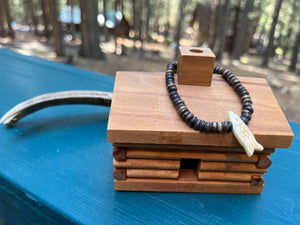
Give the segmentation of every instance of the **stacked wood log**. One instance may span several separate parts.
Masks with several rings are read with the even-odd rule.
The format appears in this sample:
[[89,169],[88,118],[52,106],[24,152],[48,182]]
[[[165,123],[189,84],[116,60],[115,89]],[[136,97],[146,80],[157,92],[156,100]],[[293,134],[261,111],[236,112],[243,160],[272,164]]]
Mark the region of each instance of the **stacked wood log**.
[[[286,148],[291,145],[293,138],[293,133],[272,92],[265,80],[258,78],[238,77],[251,94],[253,103],[254,113],[248,126],[258,142],[264,146],[264,151],[255,153],[250,159],[231,133],[202,133],[189,128],[179,117],[170,100],[165,86],[164,73],[128,72],[117,72],[108,126],[108,141],[113,142],[113,160],[115,184],[115,189],[121,191],[189,192],[220,193],[247,193],[256,194],[261,193],[265,184],[263,176],[271,165],[270,155],[275,152],[275,148]],[[178,91],[191,111],[200,118],[209,121],[226,121],[228,110],[240,114],[241,104],[239,99],[229,85],[219,76],[208,77],[206,73],[204,83],[207,85],[211,81],[211,86],[185,85],[176,80]],[[204,52],[194,48],[190,57]],[[180,52],[180,58],[190,51],[186,49]],[[205,65],[210,64],[206,60],[202,60]],[[184,64],[179,63],[184,72]],[[179,77],[186,76],[181,73]]]
[[[240,148],[240,152],[216,151],[217,152],[200,150],[160,149],[145,146],[144,148],[126,147],[114,147],[113,154],[114,159],[113,163],[114,167],[113,177],[115,178],[115,186],[116,190],[138,191],[140,190],[149,191],[157,191],[194,192],[208,192],[237,193],[237,186],[242,193],[261,193],[264,185],[264,180],[262,176],[268,169],[272,162],[269,156],[275,149],[266,149],[264,153],[257,153],[249,158]],[[185,160],[188,164],[190,158],[193,165],[182,165]],[[174,184],[174,182],[181,182],[180,186]],[[192,184],[196,188],[189,188]],[[155,183],[155,186],[148,184]]]

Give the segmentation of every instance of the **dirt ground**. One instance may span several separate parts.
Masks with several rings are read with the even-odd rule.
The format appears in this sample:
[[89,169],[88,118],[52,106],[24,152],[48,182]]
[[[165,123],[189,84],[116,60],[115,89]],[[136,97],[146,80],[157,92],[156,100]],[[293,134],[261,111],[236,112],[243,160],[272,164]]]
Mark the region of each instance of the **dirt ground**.
[[[53,50],[52,44],[48,42],[44,39],[36,36],[28,32],[18,32],[14,41],[7,38],[0,38],[0,47],[11,49],[22,54],[35,56],[64,63],[70,63],[74,66],[97,72],[103,74],[115,75],[116,71],[144,71],[153,72],[164,71],[166,64],[174,59],[174,48],[168,47],[162,44],[144,44],[144,51],[142,55],[139,49],[141,43],[136,42],[137,51],[132,50],[134,44],[132,40],[118,40],[117,54],[114,54],[114,41],[101,43],[101,47],[106,54],[106,61],[82,58],[77,55],[79,43],[80,44],[79,40],[66,42],[66,51],[67,57],[63,57],[57,58]],[[288,61],[274,59],[270,60],[269,67],[265,68],[260,67],[261,57],[254,54],[249,53],[241,58],[241,61],[231,61],[226,55],[220,64],[227,67],[237,76],[244,76],[261,77],[266,79],[271,87],[276,98],[288,120],[295,122],[300,123],[300,85],[299,62],[298,65],[298,74],[294,73],[288,72]],[[121,44],[123,44],[126,55],[120,54],[121,50]]]

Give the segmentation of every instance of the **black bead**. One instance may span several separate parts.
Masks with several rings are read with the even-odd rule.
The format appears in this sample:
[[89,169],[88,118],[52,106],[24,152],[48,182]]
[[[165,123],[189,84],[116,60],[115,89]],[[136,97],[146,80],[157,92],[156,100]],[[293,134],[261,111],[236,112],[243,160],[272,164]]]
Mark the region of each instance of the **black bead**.
[[210,123],[209,122],[205,122],[204,132],[205,130],[205,132],[209,132],[210,128]]
[[230,132],[232,131],[232,124],[229,120],[227,123],[228,123],[228,127],[227,131]]
[[178,112],[180,115],[183,120],[184,113],[188,112],[189,111],[188,108],[184,108],[179,112],[178,110]]
[[239,84],[241,82],[236,78],[234,78],[231,82],[232,86],[235,87],[235,85]]
[[175,106],[179,104],[181,99],[179,98],[181,97],[176,97],[178,98],[172,99],[172,101],[174,106],[177,107]]
[[224,78],[227,82],[232,76],[235,76],[230,72],[228,73],[224,76]]
[[186,106],[183,102],[180,103],[178,103],[175,107],[177,111],[183,106],[187,107]]
[[247,103],[245,102],[250,103],[252,104],[253,103],[251,99],[249,97],[248,99],[245,99],[241,102],[243,103]]
[[248,118],[244,117],[241,117],[241,120],[247,125],[249,122]]
[[219,71],[220,74],[223,74],[225,70],[225,68],[220,66]]
[[244,90],[238,94],[240,97],[241,97],[245,95],[249,95],[249,92],[246,90]]
[[234,88],[236,91],[237,91],[243,87],[241,83],[239,83],[235,85]]
[[225,132],[227,131],[227,122],[225,121],[222,122],[222,127],[223,127],[222,131]]
[[204,131],[205,126],[206,122],[203,120],[199,120],[201,121],[200,124],[200,128],[199,129],[201,132]]
[[244,88],[242,85],[238,85],[235,89],[235,90],[238,94],[242,92]]
[[201,120],[199,120],[196,116],[197,120],[194,124],[193,127],[195,130],[199,130],[200,128],[200,126]]
[[194,114],[190,112],[187,116],[186,114],[186,117],[184,119],[185,122],[188,122],[193,116],[194,118]]
[[246,102],[242,104],[243,106],[243,108],[248,106],[252,107],[252,104],[248,102]]
[[171,84],[169,83],[174,83],[174,78],[169,78],[167,79],[166,80],[166,85]]
[[178,94],[177,91],[173,91],[175,90],[169,92],[170,97],[171,95]]
[[188,114],[192,113],[187,109],[185,110],[181,113],[181,117],[184,121],[185,119],[185,118]]
[[250,122],[251,118],[251,114],[249,113],[242,112],[241,115],[241,117],[246,117]]
[[177,98],[177,97],[181,98],[180,97],[177,93],[175,94],[170,95],[170,99],[173,101],[173,99]]
[[195,122],[199,121],[198,120],[198,118],[193,116],[192,118],[187,121],[188,125],[192,128],[194,126]]
[[184,100],[181,100],[180,96],[179,99],[174,106],[175,106],[176,109],[180,108],[181,106],[185,105],[183,101]]
[[251,106],[250,106],[243,107],[243,110],[246,110],[252,113],[254,112],[254,110]]
[[237,78],[233,75],[232,76],[231,75],[229,79],[228,77],[228,81],[231,85],[232,84],[233,80]]
[[213,133],[217,132],[217,123],[216,122],[212,122],[211,124],[210,122],[210,132],[214,132]]
[[173,90],[177,91],[177,87],[174,85],[170,86],[168,88],[169,93],[171,91],[175,91]]
[[168,79],[174,79],[174,75],[172,74],[166,74],[165,78]]

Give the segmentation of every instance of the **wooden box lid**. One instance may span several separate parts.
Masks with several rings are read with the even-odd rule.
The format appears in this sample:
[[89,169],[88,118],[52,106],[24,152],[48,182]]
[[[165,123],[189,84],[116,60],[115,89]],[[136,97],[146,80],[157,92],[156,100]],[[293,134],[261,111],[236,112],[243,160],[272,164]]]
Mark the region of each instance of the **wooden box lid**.
[[[222,134],[216,133],[201,133],[189,127],[180,118],[172,104],[165,85],[165,73],[134,72],[117,72],[116,77],[108,125],[108,141],[114,143],[149,144],[174,145],[224,146],[229,147],[235,147],[240,146],[231,133]],[[270,88],[265,80],[260,78],[239,77],[240,80],[250,93],[253,103],[254,112],[251,120],[248,125],[258,141],[266,148],[286,148],[291,145],[293,138],[293,133]],[[189,109],[200,119],[208,121],[222,121],[227,120],[227,111],[232,111],[240,116],[242,105],[239,98],[231,87],[225,82],[221,76],[213,75],[211,86],[181,85],[177,84],[179,94],[186,104]]]

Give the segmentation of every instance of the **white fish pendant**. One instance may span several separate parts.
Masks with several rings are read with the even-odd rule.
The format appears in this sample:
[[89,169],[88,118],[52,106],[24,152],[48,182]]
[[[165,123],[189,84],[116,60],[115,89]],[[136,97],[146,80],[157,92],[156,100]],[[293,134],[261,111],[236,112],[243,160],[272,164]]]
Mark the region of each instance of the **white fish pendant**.
[[237,140],[243,147],[248,157],[251,157],[255,151],[253,150],[262,151],[264,150],[263,146],[256,141],[254,136],[250,130],[244,122],[235,114],[231,111],[229,111],[228,114],[229,121],[233,122],[232,123],[232,131],[234,135]]

